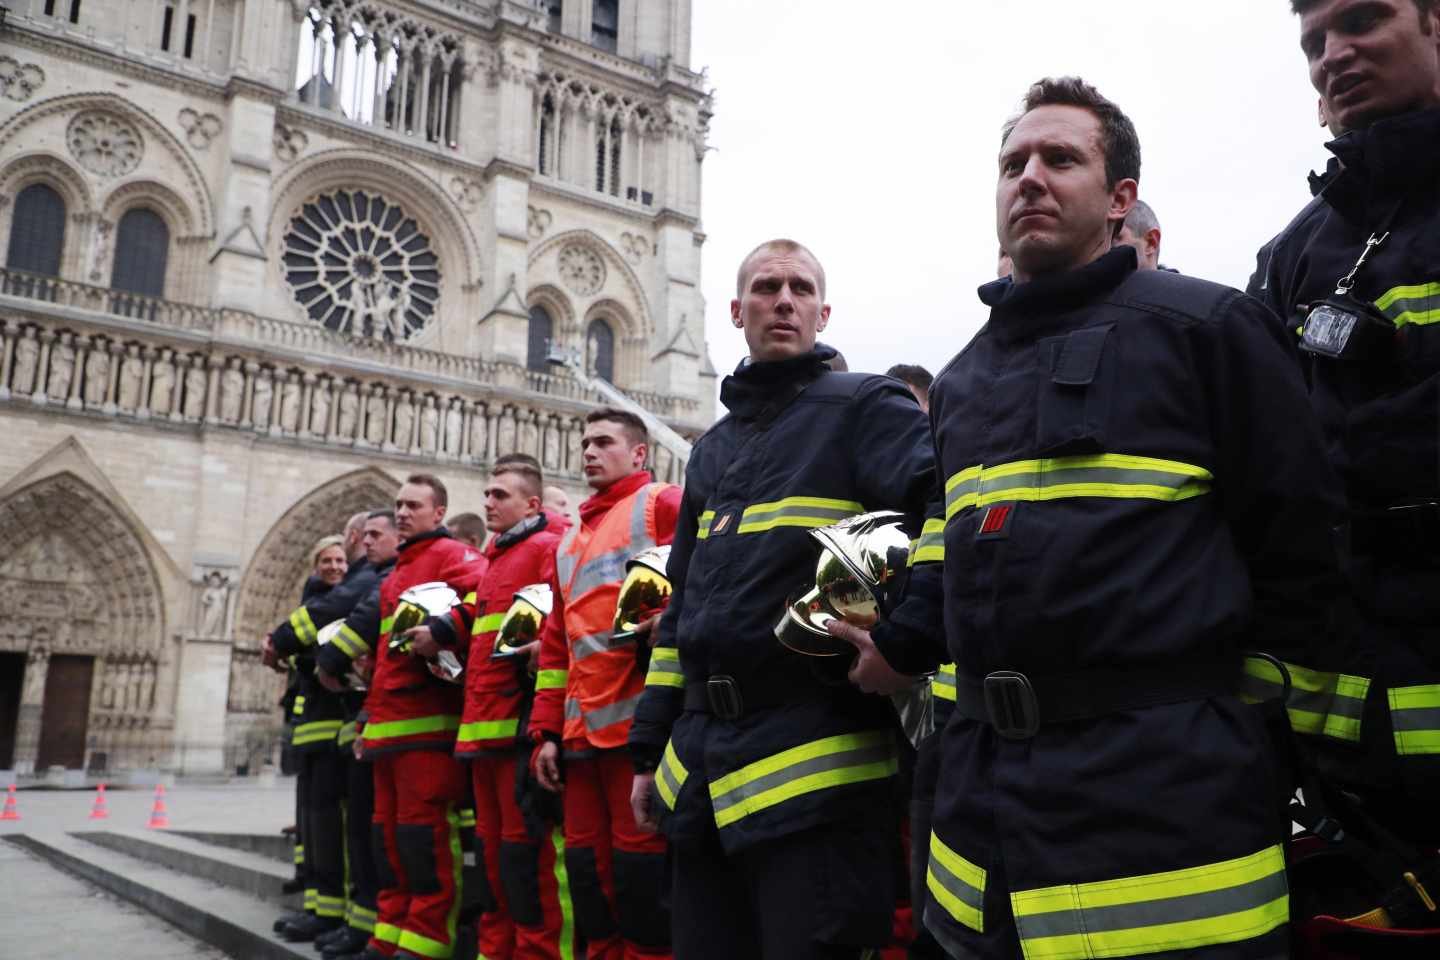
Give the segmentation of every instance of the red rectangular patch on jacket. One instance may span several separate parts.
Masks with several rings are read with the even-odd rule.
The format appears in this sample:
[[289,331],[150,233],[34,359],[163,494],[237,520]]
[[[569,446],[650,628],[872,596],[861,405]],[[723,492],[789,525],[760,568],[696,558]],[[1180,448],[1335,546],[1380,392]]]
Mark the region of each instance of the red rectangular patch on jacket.
[[1002,539],[1008,537],[1010,525],[1015,509],[1015,503],[994,504],[987,508],[981,520],[976,536],[976,540]]

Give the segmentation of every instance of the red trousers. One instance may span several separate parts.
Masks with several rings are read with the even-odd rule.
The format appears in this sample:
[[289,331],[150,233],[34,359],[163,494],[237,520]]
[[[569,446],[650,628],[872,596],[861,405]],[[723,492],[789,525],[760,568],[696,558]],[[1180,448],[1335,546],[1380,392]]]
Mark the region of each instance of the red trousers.
[[413,750],[380,755],[373,760],[375,849],[385,851],[376,863],[379,886],[377,900],[378,918],[371,944],[387,955],[449,960],[454,951],[459,908],[460,879],[463,866],[458,810],[465,797],[464,767],[447,752],[435,750]]
[[602,751],[582,759],[566,758],[564,800],[566,862],[578,920],[586,936],[588,960],[635,960],[670,956],[670,915],[660,902],[664,880],[666,843],[663,835],[643,833],[636,826],[629,802],[634,771],[627,751],[622,749]]
[[563,858],[557,855],[563,844],[557,827],[538,844],[529,835],[515,798],[516,754],[511,750],[481,752],[469,759],[475,806],[477,854],[482,857],[486,878],[497,908],[481,915],[478,937],[478,955],[486,960],[559,960],[573,957],[574,928],[567,888],[562,901],[561,887],[568,887]]

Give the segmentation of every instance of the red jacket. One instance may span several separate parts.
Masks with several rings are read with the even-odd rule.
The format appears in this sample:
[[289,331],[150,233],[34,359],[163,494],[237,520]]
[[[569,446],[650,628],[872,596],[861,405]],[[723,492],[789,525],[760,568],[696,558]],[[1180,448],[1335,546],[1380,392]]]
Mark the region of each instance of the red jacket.
[[505,535],[492,538],[484,553],[490,566],[478,587],[473,607],[473,624],[466,669],[464,710],[455,748],[457,756],[470,756],[486,749],[510,748],[520,732],[518,728],[523,702],[533,683],[527,671],[528,659],[524,657],[490,660],[498,629],[518,589],[537,583],[549,583],[553,577],[555,549],[562,535],[548,524],[505,546],[496,546]]
[[636,658],[635,640],[611,644],[613,620],[627,560],[648,547],[672,543],[681,497],[678,485],[652,483],[650,473],[641,471],[619,481],[580,504],[581,525],[569,531],[558,546],[552,587],[555,605],[543,628],[535,700],[529,727],[530,739],[561,738],[569,749],[624,747],[636,703],[644,689],[644,675]]
[[[416,748],[450,749],[460,722],[464,688],[437,680],[419,657],[388,650],[390,631],[400,595],[415,585],[443,580],[463,597],[473,591],[485,572],[488,561],[475,548],[452,538],[443,528],[402,543],[394,569],[380,586],[380,637],[375,649],[376,668],[365,703],[367,716],[362,745],[366,755]],[[437,634],[437,641],[445,642],[444,634]]]

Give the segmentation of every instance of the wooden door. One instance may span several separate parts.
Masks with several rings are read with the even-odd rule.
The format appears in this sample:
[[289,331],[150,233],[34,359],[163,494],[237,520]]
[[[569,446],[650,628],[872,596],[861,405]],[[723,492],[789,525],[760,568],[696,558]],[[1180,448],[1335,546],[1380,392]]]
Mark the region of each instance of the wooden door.
[[82,656],[51,656],[49,663],[45,689],[37,764],[37,772],[55,765],[76,769],[83,767],[94,658]]
[[17,732],[18,715],[23,684],[23,677],[26,665],[26,655],[22,653],[0,653],[0,771],[13,768],[15,740]]

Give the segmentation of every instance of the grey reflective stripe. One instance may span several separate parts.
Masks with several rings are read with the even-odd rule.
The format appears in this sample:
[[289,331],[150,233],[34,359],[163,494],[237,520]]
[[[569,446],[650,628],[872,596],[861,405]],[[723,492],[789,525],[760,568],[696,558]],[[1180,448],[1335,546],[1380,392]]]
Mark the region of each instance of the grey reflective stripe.
[[[1323,715],[1330,713],[1359,716],[1361,703],[1336,703],[1350,698],[1336,698],[1331,690],[1312,691],[1303,689],[1293,683],[1286,706]],[[1243,673],[1239,692],[1256,700],[1278,699],[1284,688],[1283,683],[1256,676],[1250,673]],[[1334,710],[1334,706],[1343,706],[1345,710]]]
[[[588,712],[581,710],[577,701],[576,706],[577,714],[583,716],[586,729],[593,732],[630,719],[633,715],[642,695],[640,694]],[[569,713],[567,703],[567,718]]]
[[947,489],[945,495],[945,514],[947,518],[952,516],[958,508],[958,501],[966,497],[973,497],[979,492],[980,478],[978,474],[964,480]]
[[576,524],[566,532],[557,548],[557,579],[562,588],[567,587],[573,575],[577,558],[569,552],[580,530],[580,525]]
[[564,717],[568,720],[580,718],[582,714],[578,700],[572,699],[566,699],[564,703]]
[[956,699],[956,669],[954,665],[942,665],[941,669],[931,678],[932,688],[944,688],[934,690],[935,696],[952,701]]
[[780,505],[773,507],[747,507],[742,514],[738,533],[752,532],[757,527],[771,525],[779,519],[789,517],[803,517],[809,519],[836,522],[857,515],[857,511],[848,507],[840,507],[799,504],[787,504],[782,501]]
[[[979,496],[1020,488],[1049,488],[1067,485],[1141,485],[1179,489],[1198,482],[1205,483],[1209,478],[1200,478],[1175,471],[1112,467],[1087,467],[1053,468],[1043,470],[1035,469],[997,477],[986,474],[980,478],[979,489],[975,491]],[[971,481],[957,485],[957,491]]]
[[666,797],[678,797],[688,773],[682,769],[677,773],[672,767],[672,760],[678,763],[678,758],[673,755],[673,745],[668,745],[656,773],[657,779],[662,781],[663,785],[658,791],[662,800],[669,809],[674,810],[675,806]]
[[931,856],[928,861],[928,867],[936,882],[949,893],[966,905],[983,913],[983,890],[977,888],[954,873],[948,868],[940,857]]
[[1128,930],[1182,922],[1222,917],[1255,909],[1287,896],[1288,887],[1283,865],[1276,872],[1247,883],[1206,892],[1147,901],[1016,916],[1016,923],[1022,940]]
[[571,582],[568,596],[572,599],[580,597],[598,587],[622,581],[625,574],[625,564],[634,552],[630,546],[625,546],[585,560]]
[[619,640],[614,639],[612,630],[607,628],[606,630],[577,638],[571,645],[572,657],[573,662],[579,662],[594,654],[616,649],[620,649],[634,644],[636,638],[632,637]]
[[714,811],[717,816],[727,809],[780,785],[818,773],[870,763],[881,763],[893,758],[895,754],[894,745],[888,741],[872,745],[829,754],[791,764],[769,774],[740,783],[717,796],[712,785],[712,802]]
[[1417,732],[1440,730],[1440,708],[1391,708],[1391,718],[1393,727],[1396,731]]

